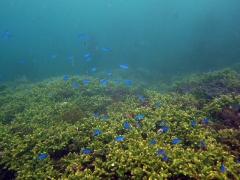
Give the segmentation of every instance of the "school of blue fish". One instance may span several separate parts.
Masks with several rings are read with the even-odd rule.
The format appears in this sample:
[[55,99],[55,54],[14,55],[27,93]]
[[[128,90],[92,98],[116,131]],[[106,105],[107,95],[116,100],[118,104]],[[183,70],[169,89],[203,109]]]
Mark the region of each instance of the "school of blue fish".
[[[2,39],[6,40],[7,39],[12,39],[14,35],[11,35],[9,29],[5,29],[2,35]],[[167,161],[167,155],[164,149],[159,149],[156,153],[156,155],[162,155],[164,161]],[[168,126],[165,126],[165,121],[161,120],[159,124],[161,125],[160,131],[164,132],[168,130]],[[83,57],[85,61],[89,61],[93,59],[92,58],[88,52],[83,53]],[[175,137],[168,143],[175,144],[181,143],[181,141],[179,138]],[[49,156],[47,153],[42,153],[37,156],[38,161],[39,160],[43,159]],[[85,148],[80,151],[84,154],[88,154],[94,151],[89,148]],[[118,142],[119,141],[123,141],[125,137],[123,136],[125,135],[120,135],[114,138],[114,140]],[[127,121],[123,121],[123,125],[129,132],[131,129],[129,124]],[[123,83],[127,85],[133,85],[132,81],[128,79],[123,79]],[[107,53],[111,52],[110,48],[105,46],[101,48],[102,51]],[[138,114],[134,117],[139,121],[144,118],[144,114]],[[123,69],[127,69],[129,68],[128,64],[124,63],[123,63],[118,66]],[[95,136],[100,135],[101,131],[100,129],[96,129],[92,134]],[[107,79],[103,79],[98,83],[101,85],[105,85],[108,81]],[[198,141],[201,148],[205,148],[206,144],[202,141]],[[219,167],[222,172],[226,171],[224,164],[222,163],[220,167]],[[69,77],[68,75],[63,75],[62,80],[66,81],[70,78]],[[58,57],[57,54],[53,53],[50,57],[51,59],[55,59]],[[82,81],[84,83],[90,83],[90,80],[87,78],[83,78]],[[70,60],[74,58],[73,54],[69,54],[66,58]],[[155,138],[151,138],[150,143],[151,145],[155,145]],[[85,36],[82,34],[78,34],[76,38],[81,39]],[[108,119],[107,115],[102,115],[101,118],[102,120],[106,120]],[[209,118],[206,118],[202,121],[206,124],[209,123]],[[191,123],[192,127],[193,126],[197,125],[197,121],[193,120]],[[24,64],[26,60],[22,59],[18,60],[20,64]],[[76,83],[72,83],[72,87],[77,88],[79,85]],[[161,107],[162,103],[157,101],[156,105],[157,107]],[[86,48],[89,44],[85,41],[82,46]],[[97,67],[93,67],[92,69],[91,67],[91,72],[97,71]],[[135,123],[136,127],[140,127],[141,123],[137,122]],[[106,72],[107,76],[112,74],[111,70]],[[146,99],[142,96],[139,96],[140,100],[143,101]],[[91,36],[87,36],[87,40],[91,40],[92,38]],[[115,79],[114,82],[119,83],[120,81],[119,79]],[[95,113],[93,118],[97,118],[99,115]],[[186,93],[187,93],[191,92],[187,88]],[[96,46],[95,49],[98,50],[98,46]],[[36,62],[36,58],[32,61]],[[2,73],[1,76],[2,78]],[[53,96],[55,95],[50,95]]]

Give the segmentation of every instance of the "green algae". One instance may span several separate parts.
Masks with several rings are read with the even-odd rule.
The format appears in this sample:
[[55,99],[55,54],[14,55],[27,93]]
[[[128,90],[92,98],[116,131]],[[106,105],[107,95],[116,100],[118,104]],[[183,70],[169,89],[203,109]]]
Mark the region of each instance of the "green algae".
[[[225,107],[233,107],[235,103],[240,102],[240,96],[236,89],[240,88],[239,74],[229,68],[200,75],[193,75],[175,83],[170,87],[163,85],[161,93],[153,86],[144,88],[138,84],[128,85],[108,81],[106,85],[99,85],[99,79],[88,77],[90,83],[82,83],[82,77],[70,77],[67,81],[57,78],[51,81],[47,80],[37,83],[24,83],[20,85],[16,85],[13,91],[10,84],[5,84],[0,94],[1,117],[0,142],[0,173],[6,174],[6,171],[11,172],[16,179],[169,179],[174,178],[203,179],[238,179],[240,173],[239,166],[236,162],[240,150],[230,149],[232,144],[238,147],[239,128],[216,131],[210,127],[216,123],[221,123],[221,120],[216,118],[215,113]],[[221,87],[228,90],[219,96],[208,98],[205,93],[199,90],[204,84],[208,85],[212,82],[218,82],[219,78],[225,80]],[[158,134],[156,127],[160,120],[164,120],[169,129],[165,132]],[[164,149],[168,158],[165,162],[161,155],[156,155],[157,149]],[[142,103],[138,95],[142,95],[148,100],[148,105]],[[177,144],[170,144],[171,140],[177,137],[182,141]],[[93,151],[88,154],[82,154],[81,149],[89,148]],[[48,153],[46,158],[38,160],[37,156],[42,153]],[[118,142],[113,139],[120,135],[124,135],[124,140]],[[123,126],[125,120],[131,125],[130,131]],[[226,172],[220,172],[221,162],[226,166]],[[210,121],[207,125],[202,122],[205,117],[210,117]],[[138,114],[143,114],[144,118],[137,120],[134,116]],[[102,132],[98,135],[91,134],[97,128]],[[199,144],[201,139],[207,146],[202,149]],[[191,88],[190,93],[181,92],[186,88]],[[151,137],[155,139],[155,145],[150,144]],[[105,120],[101,119],[102,114],[109,117]],[[197,125],[191,126],[193,120],[197,120]],[[72,87],[71,83],[78,83],[78,87]],[[158,101],[162,103],[159,107],[155,106]],[[99,113],[99,117],[94,117],[93,113]],[[140,127],[135,126],[136,121],[140,123]]]

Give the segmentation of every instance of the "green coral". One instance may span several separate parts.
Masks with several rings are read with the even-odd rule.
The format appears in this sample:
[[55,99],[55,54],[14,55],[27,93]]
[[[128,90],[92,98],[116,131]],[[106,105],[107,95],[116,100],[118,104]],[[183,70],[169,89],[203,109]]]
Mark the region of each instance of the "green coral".
[[[143,88],[142,84],[130,85],[108,81],[106,85],[99,85],[99,79],[89,77],[90,83],[82,83],[82,77],[70,77],[66,82],[57,77],[54,81],[45,80],[39,83],[29,84],[25,82],[16,86],[14,90],[10,89],[11,84],[5,84],[0,93],[1,118],[0,135],[0,172],[5,176],[10,172],[16,179],[172,179],[176,178],[201,179],[239,179],[240,170],[237,162],[239,149],[230,149],[232,145],[239,147],[239,135],[238,130],[225,129],[218,132],[211,128],[213,124],[221,122],[213,114],[225,107],[229,107],[240,102],[240,95],[233,89],[240,87],[237,78],[239,74],[229,69],[225,69],[211,73],[206,73],[201,76],[194,75],[177,82],[171,87],[163,86],[161,94],[154,86]],[[196,88],[187,93],[180,92],[181,87],[188,87],[188,85],[209,83],[223,78],[227,82],[225,87],[229,93],[207,100]],[[157,132],[160,120],[164,120],[168,130],[161,133]],[[159,149],[163,149],[167,156],[167,161],[163,161],[163,155],[155,154]],[[149,106],[144,105],[139,98],[140,94],[144,96]],[[171,140],[176,137],[180,139],[180,143],[172,144]],[[130,130],[126,129],[123,124],[124,120],[130,124]],[[91,152],[87,154],[81,153],[84,148],[90,148]],[[120,141],[113,140],[120,135],[124,135],[124,139]],[[36,158],[43,153],[47,153],[47,157],[42,159]],[[220,167],[223,163],[226,168],[226,172],[221,172]],[[97,128],[102,132],[98,135],[92,135]],[[203,123],[203,119],[207,117],[211,119],[209,123]],[[134,118],[138,114],[143,114],[143,118],[139,119]],[[197,126],[190,125],[193,120],[197,120]],[[151,138],[155,138],[155,145],[150,144]],[[72,87],[71,83],[78,83],[79,87]],[[107,115],[107,120],[102,120],[101,115]],[[200,141],[204,142],[206,146],[201,148]],[[99,113],[99,117],[94,117],[93,113]],[[136,122],[140,122],[140,127],[136,126]],[[160,107],[155,104],[161,102]]]

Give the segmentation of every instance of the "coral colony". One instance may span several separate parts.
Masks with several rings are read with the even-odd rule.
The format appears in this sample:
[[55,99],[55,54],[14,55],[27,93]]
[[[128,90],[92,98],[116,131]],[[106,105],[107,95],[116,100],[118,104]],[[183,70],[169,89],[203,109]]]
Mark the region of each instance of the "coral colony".
[[[131,78],[127,79],[113,78],[100,79],[87,76],[76,76],[66,75],[37,83],[33,83],[17,81],[0,85],[0,103],[1,107],[0,116],[1,121],[0,132],[0,162],[1,166],[0,173],[2,179],[197,179],[240,179],[240,130],[240,88],[239,73],[230,69],[224,69],[191,76],[179,81],[172,82],[172,86],[160,85],[161,91],[157,91],[159,84],[150,85],[142,87],[141,82],[137,79]],[[120,68],[129,70],[128,64],[121,64]],[[104,73],[106,77],[110,77],[113,72]],[[109,52],[110,48],[104,47],[103,51]],[[84,54],[85,59],[90,54]],[[74,58],[70,54],[69,59]],[[78,38],[82,37],[81,33]],[[55,53],[52,58],[56,57]]]

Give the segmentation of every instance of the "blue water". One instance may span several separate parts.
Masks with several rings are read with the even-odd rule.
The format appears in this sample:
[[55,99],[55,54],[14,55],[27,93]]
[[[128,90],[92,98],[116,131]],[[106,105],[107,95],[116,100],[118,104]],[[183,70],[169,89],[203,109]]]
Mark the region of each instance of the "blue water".
[[[192,1],[186,0],[130,0],[68,0],[9,0],[0,2],[0,35],[2,36],[5,30],[9,29],[9,34],[12,38],[0,38],[0,67],[1,81],[5,81],[23,77],[32,80],[38,80],[49,77],[63,75],[88,74],[92,67],[96,67],[98,72],[105,71],[114,71],[120,68],[119,64],[129,64],[129,69],[136,70],[143,69],[159,76],[175,75],[188,72],[202,72],[229,66],[239,61],[240,53],[240,19],[240,0],[196,0]],[[84,58],[84,53],[89,53],[92,60],[87,62]],[[109,47],[109,52],[101,51],[102,47]],[[80,34],[84,34],[81,39],[76,38]],[[50,58],[54,54],[58,55],[54,59]],[[68,55],[72,55],[73,59],[68,59]],[[24,63],[19,63],[20,59],[24,59]],[[84,48],[84,43],[88,44]]]

